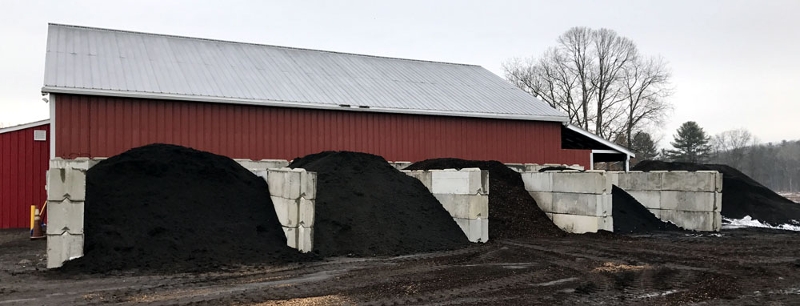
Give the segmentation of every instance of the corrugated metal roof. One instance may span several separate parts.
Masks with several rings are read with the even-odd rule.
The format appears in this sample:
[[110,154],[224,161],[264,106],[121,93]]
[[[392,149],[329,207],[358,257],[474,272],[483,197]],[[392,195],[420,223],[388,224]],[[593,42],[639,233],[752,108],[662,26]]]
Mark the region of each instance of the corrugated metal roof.
[[257,104],[279,106],[321,108],[340,108],[346,104],[354,110],[557,121],[567,121],[566,116],[480,66],[393,58],[174,36],[54,24],[49,24],[44,85],[43,92],[70,93],[205,101],[210,102]]

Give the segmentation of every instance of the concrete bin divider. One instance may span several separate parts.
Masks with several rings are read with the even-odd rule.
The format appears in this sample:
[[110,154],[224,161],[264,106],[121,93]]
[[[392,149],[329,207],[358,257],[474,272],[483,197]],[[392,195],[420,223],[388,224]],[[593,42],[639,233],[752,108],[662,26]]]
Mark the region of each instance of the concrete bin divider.
[[452,169],[438,170],[431,170],[431,192],[435,194],[473,194],[488,193],[488,181],[482,182],[481,170],[477,168],[466,168],[459,170]]
[[393,161],[395,162],[390,161],[388,162],[392,167],[396,168],[394,169],[402,170],[411,165],[412,163],[408,161]]
[[645,207],[649,209],[661,209],[661,191],[656,190],[654,191],[649,191],[629,190],[622,188],[624,190],[639,202]]
[[617,173],[617,186],[626,191],[655,215],[662,220],[671,222],[685,229],[699,231],[719,231],[722,223],[715,220],[721,220],[722,196],[722,174],[716,171],[651,171],[649,172],[639,172]]
[[613,231],[613,219],[611,216],[603,217],[578,215],[562,214],[554,213],[552,220],[558,227],[567,232],[579,234],[596,232],[600,230]]
[[275,159],[249,160],[251,159],[233,159],[243,167],[251,171],[264,171],[268,169],[284,168],[288,167],[289,163],[287,160]]
[[405,174],[415,178],[421,182],[429,191],[432,191],[432,173],[429,171],[413,170],[415,171],[409,170],[400,170]]
[[613,231],[613,224],[611,191],[612,181],[616,177],[604,171],[590,171],[582,172],[575,170],[568,170],[564,171],[526,172],[521,174],[526,189],[537,204],[559,228],[568,232],[575,233],[597,232],[599,230],[606,230]]
[[676,191],[661,191],[661,205],[660,209],[665,210],[687,211],[710,212],[715,210],[715,193],[711,192]]
[[488,204],[488,197],[460,194],[433,194],[450,214],[452,218],[470,219],[487,218],[489,217]]
[[46,234],[51,235],[62,235],[63,233],[80,234],[84,234],[84,223],[83,221],[85,208],[83,201],[74,202],[69,199],[64,199],[61,201],[49,201],[47,209],[48,216],[56,216],[54,217],[49,217],[46,229]]
[[47,268],[54,268],[61,267],[65,261],[83,257],[84,238],[83,234],[73,234],[68,232],[64,232],[60,234],[47,234]]
[[297,200],[288,199],[278,196],[272,196],[270,197],[278,219],[282,226],[287,227],[296,227],[299,223],[299,204]]
[[668,220],[680,227],[697,231],[719,231],[719,227],[721,226],[721,216],[713,212],[687,211],[667,210],[661,210],[660,213],[662,220]]
[[661,173],[662,179],[662,185],[660,190],[667,191],[686,191],[709,192],[714,192],[716,187],[716,172],[696,172],[674,171]]
[[458,170],[453,169],[437,170],[419,170],[411,171],[403,170],[402,172],[421,181],[438,200],[471,242],[480,242],[484,243],[488,241],[489,204],[488,200],[489,186],[489,173],[476,168],[466,168]]
[[287,168],[260,170],[255,173],[267,181],[270,197],[279,220],[287,238],[287,245],[302,252],[310,252],[313,248],[313,228],[315,221],[315,209],[317,178],[316,173],[299,168],[292,169]]
[[561,214],[604,217],[612,215],[612,200],[610,194],[590,194],[568,193],[554,192],[552,195],[552,205],[551,212]]
[[553,176],[554,172],[525,172],[521,174],[521,175],[526,191],[545,192],[553,192]]
[[47,181],[46,186],[48,203],[47,208],[48,224],[46,232],[47,238],[47,268],[59,268],[66,261],[83,256],[84,232],[84,203],[86,196],[86,172],[99,161],[86,158],[71,160],[57,158],[50,161],[50,167],[47,171]]
[[611,183],[605,173],[606,172],[573,172],[569,170],[558,173],[554,173],[552,180],[552,191],[556,192],[571,193],[604,194],[602,193],[611,192]]

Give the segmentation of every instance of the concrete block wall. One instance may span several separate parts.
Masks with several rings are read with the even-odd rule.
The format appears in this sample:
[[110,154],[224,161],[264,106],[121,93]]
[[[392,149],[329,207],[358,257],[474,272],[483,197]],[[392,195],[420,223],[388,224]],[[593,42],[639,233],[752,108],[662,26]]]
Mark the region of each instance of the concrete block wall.
[[238,163],[247,169],[254,172],[268,170],[266,169],[283,168],[287,167],[291,163],[287,160],[275,159],[264,159],[260,160],[240,159],[233,159]]
[[521,173],[522,179],[529,194],[536,200],[537,204],[558,227],[567,232],[576,233],[596,232],[600,230],[613,231],[612,200],[611,192],[612,186],[611,177],[604,171],[589,170],[584,172],[566,170],[568,171],[526,172]]
[[56,268],[62,266],[63,262],[83,256],[84,234],[84,202],[86,198],[86,172],[101,159],[80,158],[72,160],[66,160],[58,158],[50,161],[50,168],[47,172],[47,209],[48,223],[46,228],[47,242],[47,268]]
[[562,167],[569,168],[575,170],[580,170],[582,171],[586,169],[582,166],[577,164],[570,165],[564,164],[546,164],[524,163],[506,163],[505,165],[514,170],[521,173],[524,172],[537,172],[543,168],[556,167]]
[[313,232],[315,216],[315,205],[317,176],[315,172],[309,172],[304,169],[277,168],[259,171],[255,173],[266,180],[269,187],[270,197],[277,215],[287,239],[287,245],[302,252],[310,252],[313,248]]
[[479,242],[484,243],[489,240],[488,226],[489,222],[489,205],[488,201],[489,187],[489,173],[476,168],[467,168],[459,170],[452,169],[438,170],[416,171],[402,170],[408,175],[416,178],[422,182],[450,214],[471,242]]
[[389,164],[393,166],[395,168],[399,170],[402,170],[408,166],[412,164],[412,162],[406,161],[389,161]]
[[655,171],[647,172],[634,171],[630,172],[610,172],[612,183],[630,194],[662,220],[671,222],[685,229],[699,231],[719,231],[721,227],[722,187],[722,174],[716,171],[698,171],[694,172],[682,171]]

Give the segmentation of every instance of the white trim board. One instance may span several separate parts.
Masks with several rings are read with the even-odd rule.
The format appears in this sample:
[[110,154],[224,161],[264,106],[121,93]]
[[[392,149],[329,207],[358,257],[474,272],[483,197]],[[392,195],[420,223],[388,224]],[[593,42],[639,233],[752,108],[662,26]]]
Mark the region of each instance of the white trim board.
[[621,146],[600,137],[592,133],[570,124],[565,124],[566,127],[571,130],[596,141],[613,149],[615,151],[609,150],[592,150],[593,153],[613,153],[617,154],[620,153],[625,154],[629,156],[629,158],[635,157],[635,154],[629,150]]
[[44,119],[46,120],[42,120],[13,126],[2,128],[0,128],[0,134],[5,133],[16,131],[33,127],[45,124],[49,124],[50,123],[50,119]]

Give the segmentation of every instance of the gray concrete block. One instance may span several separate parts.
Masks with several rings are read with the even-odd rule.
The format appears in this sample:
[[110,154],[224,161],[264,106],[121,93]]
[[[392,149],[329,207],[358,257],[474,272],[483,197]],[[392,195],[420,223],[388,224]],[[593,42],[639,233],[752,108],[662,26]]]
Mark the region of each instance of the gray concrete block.
[[662,173],[662,186],[661,190],[672,191],[702,191],[713,192],[716,187],[716,174],[713,172],[704,172],[700,171],[696,172],[672,171],[668,172]]
[[48,221],[46,229],[48,235],[49,234],[60,235],[64,233],[77,234],[83,234],[84,230],[84,202],[82,201],[73,202],[68,199],[65,199],[61,201],[48,201],[47,210]]
[[537,172],[545,166],[534,163],[525,163],[523,172]]
[[269,190],[271,196],[278,197],[283,197],[284,194],[285,174],[288,170],[280,169],[268,169],[266,178]]
[[611,183],[605,173],[575,172],[569,172],[565,171],[560,173],[553,173],[552,185],[552,189],[554,192],[577,193],[602,194],[611,191]]
[[61,235],[57,234],[47,235],[47,268],[57,268],[62,266],[64,262],[78,258],[83,256],[84,239],[83,234],[76,234],[62,233]]
[[263,169],[282,168],[288,167],[289,163],[289,161],[280,159],[263,159],[258,162],[266,167]]
[[521,163],[505,163],[506,166],[516,172],[522,173],[520,172],[525,172],[525,165]]
[[712,192],[701,192],[679,191],[661,191],[661,210],[668,210],[691,211],[698,211],[709,212],[714,211],[715,205],[715,194]]
[[722,198],[722,192],[715,192],[714,195],[715,196],[714,209],[715,212],[721,212],[722,207],[723,203]]
[[477,243],[484,243],[489,240],[488,225],[489,219],[472,219],[454,218],[454,220],[462,230],[465,234],[470,242]]
[[289,227],[283,226],[282,228],[285,234],[287,241],[287,245],[292,248],[298,249],[298,231],[297,227]]
[[298,222],[298,226],[310,227],[314,227],[315,215],[315,200],[311,199],[307,199],[302,196],[299,201],[298,217],[299,221]]
[[660,219],[661,219],[661,210],[659,209],[648,209],[653,215]]
[[285,177],[283,195],[281,195],[285,198],[292,199],[299,199],[301,196],[303,188],[303,178],[305,173],[305,169],[292,169],[285,173]]
[[630,191],[626,190],[628,193],[644,206],[649,209],[661,209],[661,191]]
[[271,196],[272,203],[278,218],[282,226],[289,227],[294,227],[298,226],[299,222],[299,200],[282,198],[283,197]]
[[607,171],[606,175],[608,180],[609,180],[611,185],[620,187],[619,186],[619,178],[621,173],[625,173],[624,172],[618,171]]
[[431,170],[431,192],[438,194],[474,194],[483,193],[483,187],[481,170],[477,168],[465,168],[457,171],[453,169],[437,170]]
[[302,168],[300,188],[301,186],[300,196],[310,200],[316,199],[317,185],[317,172],[309,172]]
[[715,191],[718,192],[723,192],[723,187],[724,189],[723,182],[723,178],[724,174],[719,172],[717,172],[717,174],[715,177],[715,182],[716,180],[715,187]]
[[525,186],[526,191],[549,192],[553,191],[553,172],[525,172],[521,173],[521,177]]
[[69,168],[53,168],[48,171],[48,180],[47,184],[48,188],[48,200],[57,201],[68,198],[74,201],[85,201],[86,179],[86,171]]
[[[671,222],[682,228],[697,231],[718,231],[719,229],[716,225],[717,216],[720,213],[712,212],[682,211],[670,210],[661,210],[661,217],[662,220]],[[721,225],[721,218],[719,223]]]
[[242,159],[233,159],[243,167],[249,170],[254,171],[262,171],[270,169],[281,168],[287,167],[289,164],[289,162],[285,160],[269,159],[258,160]]
[[57,158],[49,160],[49,169],[72,169],[86,171],[98,163],[100,160],[96,159],[92,159],[80,157],[75,159],[65,159]]
[[430,192],[432,187],[431,180],[432,182],[432,173],[429,171],[425,171],[417,170],[413,171],[409,170],[403,170],[402,172],[410,176],[415,178],[421,182]]
[[313,227],[298,226],[297,231],[297,249],[301,252],[305,253],[309,252],[313,250],[314,236],[314,231]]
[[629,192],[632,191],[657,191],[662,189],[662,173],[642,172],[629,172],[627,173],[617,173],[618,178],[616,185],[620,188]]
[[600,217],[604,216],[608,216],[612,214],[612,199],[610,194],[603,195],[570,193],[561,193],[553,192],[552,208],[551,212],[559,214],[581,215],[588,216],[596,216]]
[[553,192],[545,192],[529,191],[530,196],[534,199],[540,209],[545,212],[553,212]]
[[480,170],[480,178],[481,190],[478,192],[482,194],[488,195],[490,191],[490,176],[489,171],[484,170]]
[[450,214],[454,218],[472,219],[481,218],[488,218],[488,195],[444,194],[433,194]]
[[394,162],[389,162],[390,165],[395,168],[401,171],[413,163],[406,161],[396,161]]
[[553,214],[553,223],[566,232],[579,234],[584,233],[593,233],[602,230],[613,231],[613,219],[610,217],[582,216],[578,215],[558,214]]

